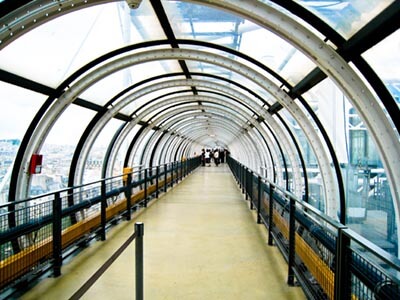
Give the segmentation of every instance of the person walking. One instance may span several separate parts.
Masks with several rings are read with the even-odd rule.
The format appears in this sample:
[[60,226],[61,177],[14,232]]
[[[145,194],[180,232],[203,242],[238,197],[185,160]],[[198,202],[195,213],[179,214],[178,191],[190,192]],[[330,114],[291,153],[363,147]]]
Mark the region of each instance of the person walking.
[[208,148],[205,153],[205,161],[207,165],[207,166],[211,166],[210,163],[210,159],[211,159],[210,155],[210,151]]
[[219,161],[219,151],[217,148],[214,152],[214,161],[217,167],[218,167]]

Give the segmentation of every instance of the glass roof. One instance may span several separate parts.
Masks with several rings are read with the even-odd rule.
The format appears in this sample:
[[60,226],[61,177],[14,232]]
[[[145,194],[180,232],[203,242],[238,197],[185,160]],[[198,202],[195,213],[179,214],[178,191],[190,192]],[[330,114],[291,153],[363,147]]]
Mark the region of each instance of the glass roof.
[[294,0],[296,2],[312,12],[322,19],[334,29],[347,39],[353,35],[387,7],[394,0],[367,0],[369,1],[361,0]]
[[[103,79],[92,86],[82,94],[82,98],[89,100],[98,104],[103,105],[109,101],[114,96],[123,90],[134,84],[161,74],[179,72],[180,68],[177,61],[167,60],[169,61],[161,61],[142,63],[122,70],[112,74]],[[160,79],[156,81],[158,82],[170,79],[169,77],[162,80]]]
[[388,89],[396,101],[399,106],[400,104],[400,62],[399,58],[400,48],[400,30],[397,31],[378,44],[373,47],[364,53],[363,56],[374,69],[386,85]]
[[57,87],[67,76],[97,57],[111,51],[124,46],[149,40],[164,39],[165,37],[159,22],[148,2],[145,0],[140,10],[130,10],[124,2],[112,3],[85,8],[48,22],[27,33],[3,49],[0,58],[0,64],[3,69],[52,87]]
[[[186,3],[170,2],[165,2],[165,8],[170,19],[173,20],[172,25],[176,38],[183,39],[192,39],[210,42],[239,51],[257,60],[267,66],[293,84],[297,83],[301,79],[316,66],[311,61],[287,42],[274,34],[249,21],[227,13],[222,13],[218,10],[203,6]],[[256,43],[257,47],[253,47]]]

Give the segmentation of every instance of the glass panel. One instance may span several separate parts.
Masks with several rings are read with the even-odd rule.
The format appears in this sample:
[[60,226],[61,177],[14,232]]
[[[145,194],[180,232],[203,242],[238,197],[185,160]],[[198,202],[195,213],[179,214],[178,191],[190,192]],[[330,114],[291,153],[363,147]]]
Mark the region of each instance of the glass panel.
[[369,1],[361,0],[296,0],[296,2],[303,6],[323,20],[347,39],[349,38],[358,31],[394,1],[390,0],[367,0]]
[[[87,162],[84,170],[83,183],[88,183],[96,181],[102,179],[101,173],[103,165],[104,159],[105,154],[112,139],[118,129],[124,122],[114,119],[113,119],[108,122],[99,135],[96,140],[88,156]],[[122,168],[121,168],[119,174],[122,174]]]
[[[169,93],[179,92],[182,91],[187,91],[183,89],[186,88],[186,87],[178,87],[176,88],[167,88],[159,90],[146,94],[146,95],[132,101],[126,107],[121,110],[121,112],[127,115],[131,115],[144,105],[149,102],[159,97],[161,97]],[[182,93],[178,93],[175,95],[182,95]],[[187,87],[187,90],[191,88]]]
[[[235,85],[223,80],[219,80],[211,77],[205,76],[196,76],[198,75],[191,76],[195,79],[197,79],[216,82],[216,83],[224,85],[239,92],[244,94],[249,97],[259,105],[262,106],[264,102],[268,102],[267,100],[272,98],[272,96],[258,85],[244,77],[235,73],[231,73],[229,79],[239,83],[244,87],[257,94],[263,101],[248,92]],[[199,94],[201,94],[219,98],[216,94],[204,92],[200,89]],[[238,104],[236,102],[225,97],[222,97],[227,101]],[[271,99],[271,104],[273,103]]]
[[397,31],[378,44],[367,51],[362,55],[368,62],[372,66],[374,70],[380,77],[386,85],[388,89],[400,107],[400,61],[399,57],[400,49],[400,30]]
[[[220,76],[233,80],[250,89],[254,92],[261,96],[265,101],[270,103],[272,105],[275,101],[271,98],[273,98],[267,91],[263,89],[258,85],[244,77],[238,74],[233,73],[223,68],[214,65],[203,63],[196,62],[192,61],[186,61],[187,64],[191,72],[202,72]],[[264,103],[260,100],[251,96],[252,99],[256,101],[260,106]],[[230,87],[237,89],[241,92],[247,93],[245,91],[241,90],[234,85],[226,84]],[[206,80],[210,80],[210,78],[206,78]]]
[[66,77],[85,64],[103,54],[120,47],[148,40],[166,38],[148,0],[142,2],[140,9],[136,10],[129,9],[125,2],[98,5],[67,14],[40,26],[24,35],[2,50],[0,61],[3,69],[52,87],[57,87]]
[[[138,146],[133,159],[133,164],[137,166],[140,165],[142,165],[142,160],[141,162],[142,156],[148,141],[150,138],[154,133],[153,129],[152,131],[151,129],[144,137],[140,144]],[[144,166],[142,167],[146,167],[148,166]],[[147,148],[146,150],[148,150]]]
[[[182,119],[186,120],[188,118],[184,116],[186,116],[193,113],[198,112],[200,115],[202,112],[199,107],[199,109],[193,109],[189,111],[181,112],[178,114],[172,116],[167,119],[164,118],[158,123],[155,125],[161,126],[165,126],[167,122],[170,126],[174,126],[178,124],[180,122],[182,122]],[[167,111],[171,112],[171,108]],[[173,122],[175,119],[175,123]]]
[[[154,110],[144,118],[142,120],[146,122],[150,120],[157,119],[163,116],[163,115],[171,113],[171,110],[181,109],[181,108],[194,106],[195,104],[196,106],[197,102],[192,102],[194,103],[182,104],[181,104],[177,106],[171,107],[171,105],[165,106],[156,110]],[[178,102],[174,104],[174,105],[179,103]]]
[[290,83],[295,84],[310,71],[316,66],[302,54],[285,41],[274,34],[249,21],[228,13],[208,7],[186,3],[171,2],[164,3],[167,14],[169,17],[176,37],[184,39],[196,39],[210,42],[228,47],[246,54],[263,63],[282,76]]
[[8,202],[9,185],[13,164],[22,139],[27,129],[36,113],[44,102],[47,97],[43,95],[5,83],[0,81],[0,102],[3,109],[0,110],[0,203]]
[[[325,199],[324,188],[319,167],[318,162],[315,156],[313,149],[310,144],[303,131],[294,118],[283,108],[279,113],[283,116],[286,123],[291,129],[292,133],[296,136],[298,144],[300,148],[305,164],[308,182],[308,203],[312,205],[321,211],[325,213]],[[302,166],[299,164],[300,168]]]
[[67,186],[71,160],[77,143],[86,127],[95,114],[91,111],[82,108],[72,104],[62,115],[51,130],[41,150],[43,157],[42,172],[32,177],[30,192],[32,196],[56,190]]
[[[131,67],[114,73],[101,80],[82,93],[80,97],[86,100],[92,101],[100,105],[104,105],[106,103],[113,97],[121,91],[130,86],[143,80],[156,76],[173,72],[179,72],[180,68],[178,62],[174,61],[161,61],[159,62],[152,62],[140,64]],[[167,78],[162,81],[171,79],[172,78]],[[157,80],[157,82],[161,82],[162,80]]]
[[327,131],[334,146],[339,160],[344,181],[346,197],[347,225],[354,230],[382,248],[393,254],[397,255],[397,241],[395,213],[389,186],[380,156],[372,139],[358,114],[345,97],[330,80],[326,79],[307,93],[306,98],[311,100],[312,106]]
[[[135,125],[134,127],[129,133],[122,143],[117,155],[117,158],[113,167],[113,176],[119,175],[124,166],[124,161],[131,142],[134,138],[139,129],[143,126],[139,125]],[[133,166],[135,171],[139,170],[139,167],[135,166]]]

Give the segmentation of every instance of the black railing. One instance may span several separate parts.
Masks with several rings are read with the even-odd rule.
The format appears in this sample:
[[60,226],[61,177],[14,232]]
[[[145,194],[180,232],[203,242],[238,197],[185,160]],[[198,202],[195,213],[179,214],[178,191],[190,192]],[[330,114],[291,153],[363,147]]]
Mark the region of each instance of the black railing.
[[288,263],[288,273],[287,280],[288,284],[293,285],[296,277],[309,299],[335,299],[339,300],[356,299],[400,299],[400,260],[359,235],[355,232],[324,214],[312,206],[299,199],[294,195],[246,167],[229,156],[227,161],[233,174],[245,196],[250,202],[250,209],[257,209],[257,222],[265,224],[268,231],[268,244],[278,246]]
[[[106,240],[106,231],[107,227],[123,218],[130,220],[132,211],[146,206],[151,199],[158,197],[160,192],[166,192],[168,188],[190,173],[200,165],[200,159],[197,157],[186,160],[148,168],[82,185],[68,188],[27,199],[10,202],[0,205],[0,211],[7,211],[0,216],[0,295],[6,291],[12,293],[13,287],[31,278],[33,274],[39,275],[46,271],[53,269],[54,276],[59,276],[61,272],[62,261],[70,252],[97,236],[102,240]],[[9,224],[16,224],[12,228]],[[12,211],[8,210],[12,206]]]

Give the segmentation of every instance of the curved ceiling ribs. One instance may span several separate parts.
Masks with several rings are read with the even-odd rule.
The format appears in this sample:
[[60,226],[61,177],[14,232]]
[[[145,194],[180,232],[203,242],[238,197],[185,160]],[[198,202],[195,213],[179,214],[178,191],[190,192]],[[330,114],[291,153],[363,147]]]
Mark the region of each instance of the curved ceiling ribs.
[[[377,75],[366,67],[361,55],[354,49],[359,37],[347,41],[314,15],[307,12],[299,4],[277,0],[273,1],[295,14],[304,16],[307,21],[337,45],[337,51],[292,18],[272,7],[255,0],[241,1],[194,0],[190,2],[207,5],[228,11],[251,21],[283,38],[311,59],[317,67],[296,86],[292,86],[271,69],[256,60],[230,48],[195,40],[179,40],[174,37],[169,24],[164,24],[167,40],[145,42],[115,50],[87,64],[64,81],[57,89],[48,91],[49,97],[30,125],[17,156],[10,188],[10,199],[26,197],[30,178],[26,171],[32,153],[39,151],[56,121],[71,103],[85,103],[79,97],[87,89],[116,72],[136,65],[155,61],[174,60],[179,62],[182,72],[159,75],[139,82],[118,93],[103,106],[95,108],[98,112],[88,125],[77,146],[70,169],[69,185],[82,184],[87,159],[96,139],[111,119],[118,117],[125,122],[115,135],[107,151],[102,176],[111,176],[120,152],[125,151],[125,164],[143,163],[148,166],[191,155],[202,146],[214,147],[218,142],[255,170],[262,166],[267,168],[270,179],[289,188],[288,169],[292,172],[294,181],[293,191],[300,197],[308,186],[303,155],[296,136],[279,110],[283,107],[298,124],[311,146],[316,157],[322,178],[325,195],[326,213],[334,217],[339,210],[341,223],[345,223],[345,204],[343,184],[338,161],[333,147],[321,123],[301,95],[327,76],[340,88],[356,109],[377,145],[390,182],[397,213],[400,205],[400,191],[395,187],[400,186],[400,145],[398,136],[377,100],[368,88],[347,62],[352,60],[368,73],[367,80]],[[7,24],[0,28],[0,50],[26,32],[52,19],[85,7],[113,1],[101,0],[82,1],[74,0],[61,2],[40,0],[34,3],[27,1],[18,2],[26,5],[22,8],[15,5],[2,20]],[[186,61],[202,62],[222,68],[252,82],[268,95],[266,99],[239,82],[223,76],[193,72],[186,66]],[[392,117],[398,114],[398,106],[382,87],[382,83],[376,83],[376,90]],[[133,102],[159,91],[163,95],[156,97],[135,109],[128,117],[120,112]],[[122,151],[122,145],[138,125],[140,127],[128,149]],[[165,11],[158,11],[158,17],[165,23]],[[154,7],[162,6],[161,1],[151,1]],[[217,50],[223,54],[213,54],[207,49]],[[277,80],[280,86],[267,77],[267,74]],[[394,124],[399,131],[399,120],[393,120]],[[303,108],[311,114],[311,120],[306,114]],[[182,75],[187,79],[176,79]],[[286,182],[282,179],[286,172]],[[170,88],[178,90],[171,93]]]

